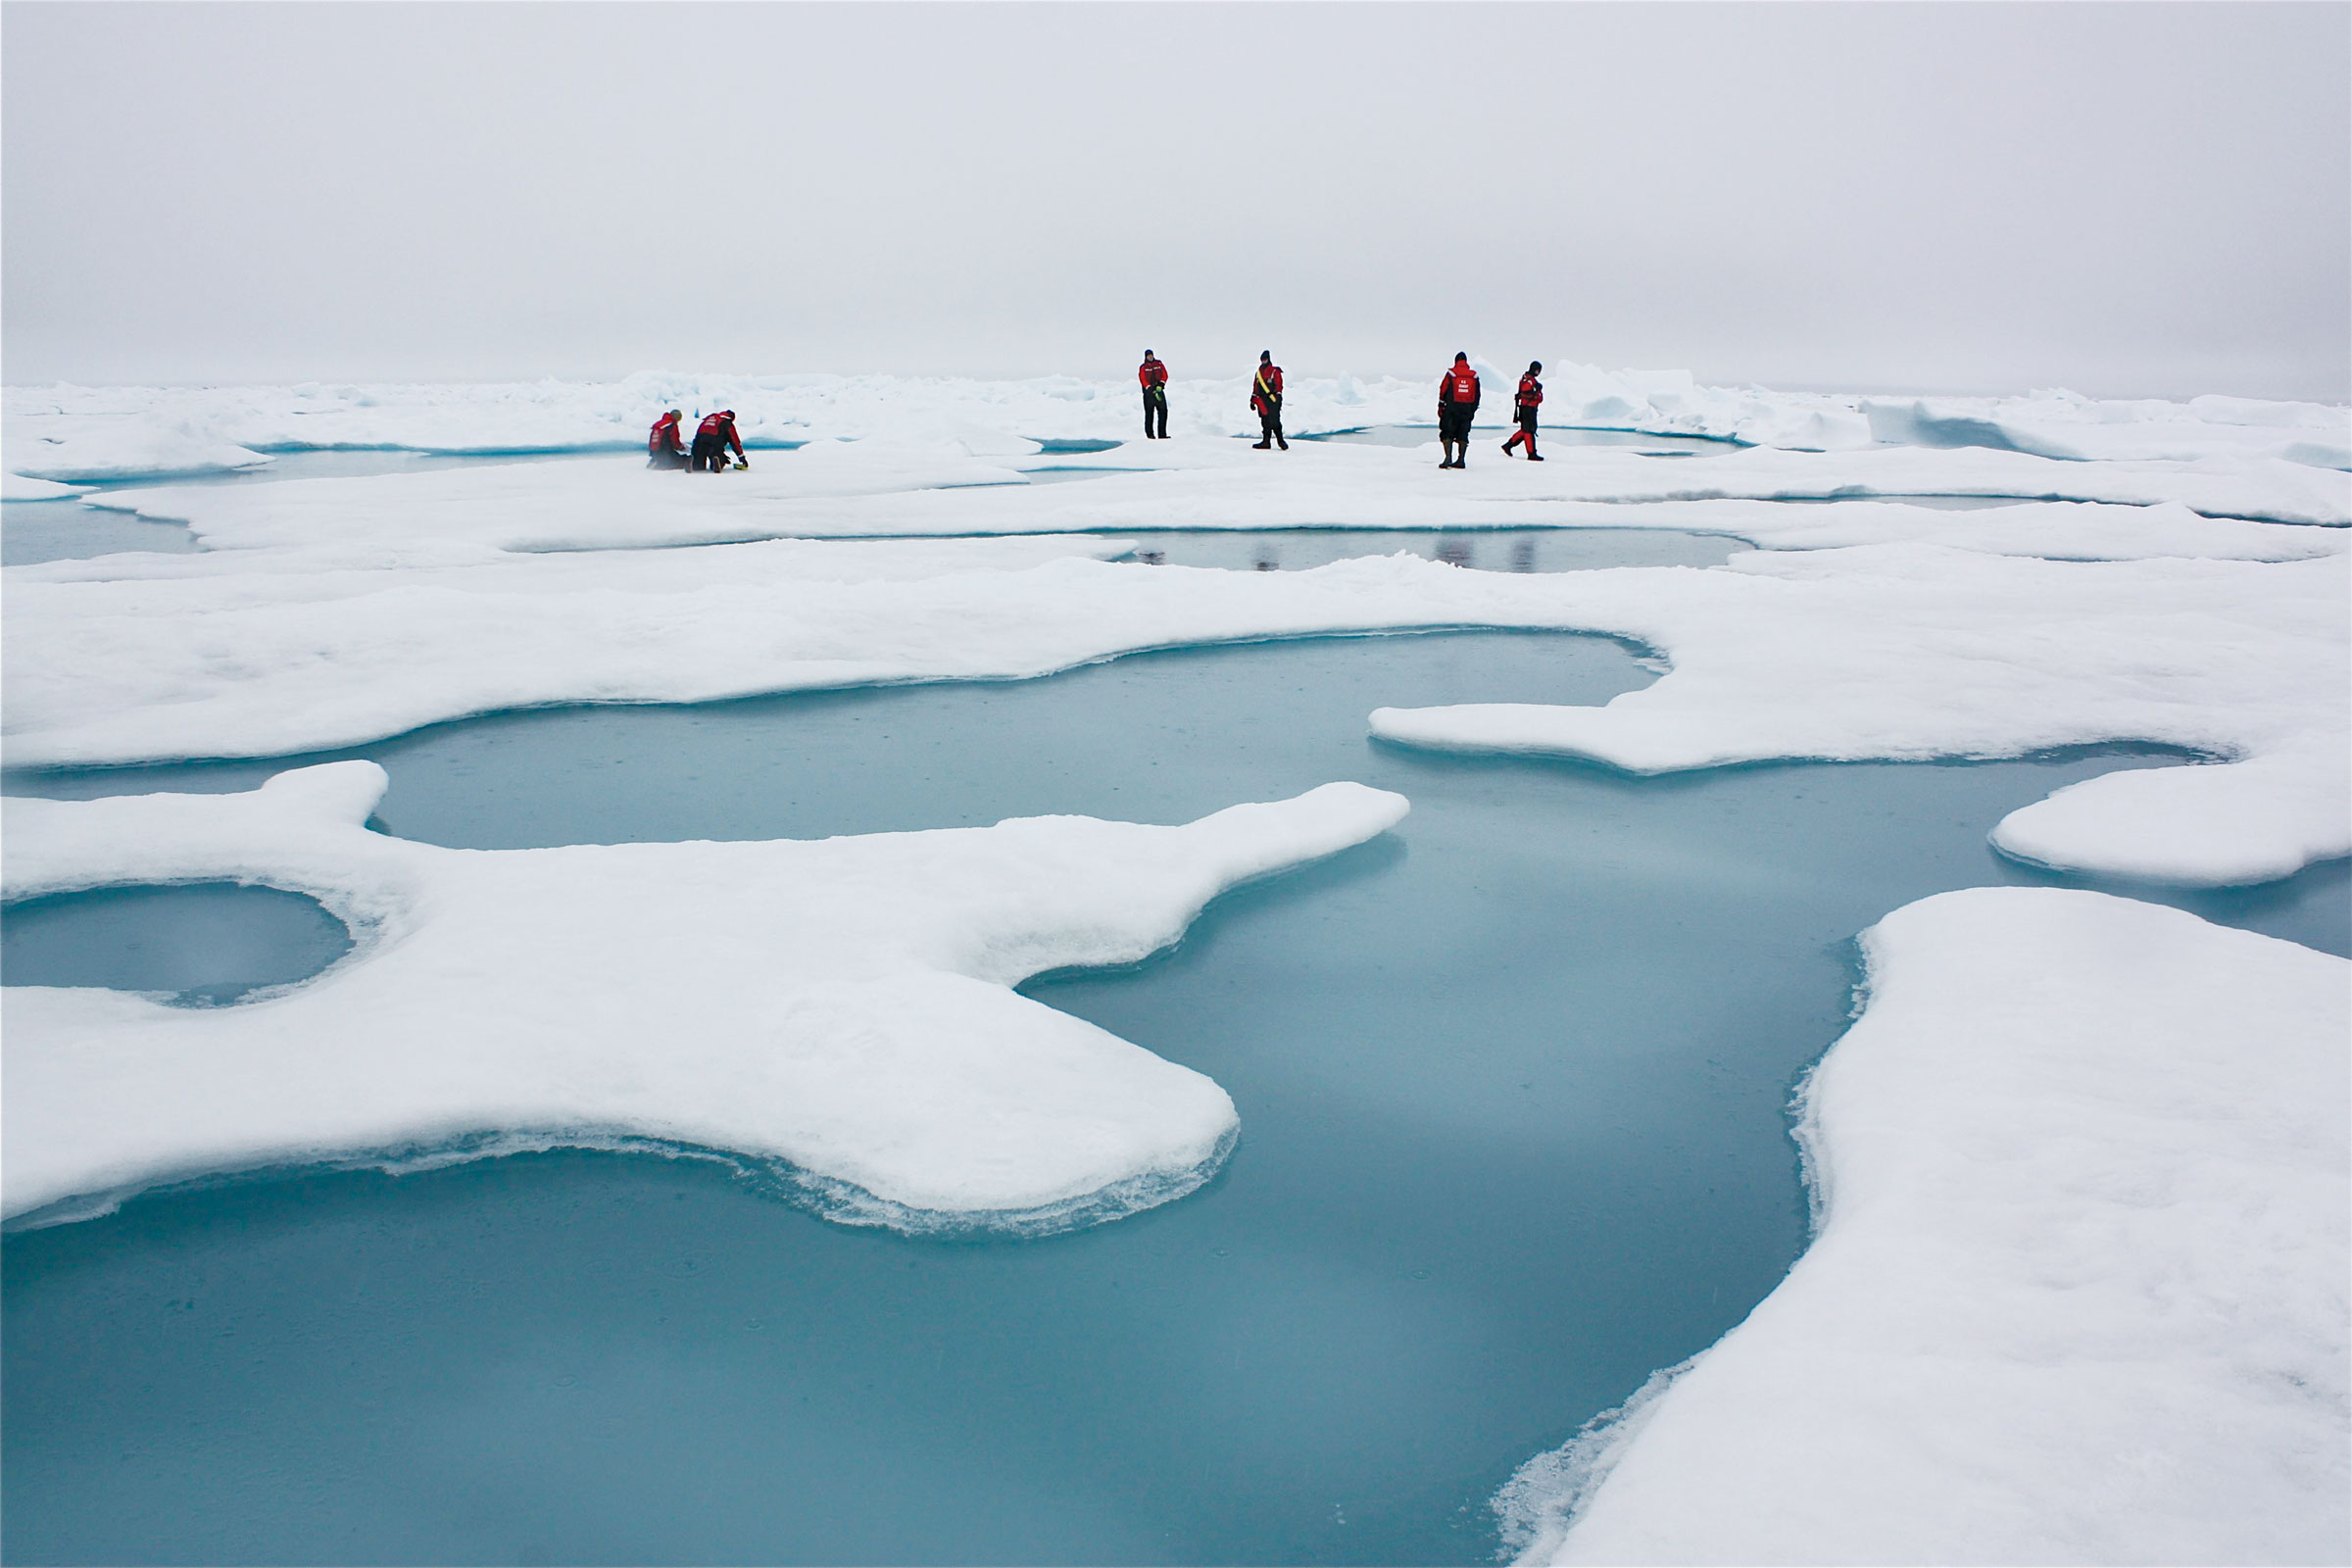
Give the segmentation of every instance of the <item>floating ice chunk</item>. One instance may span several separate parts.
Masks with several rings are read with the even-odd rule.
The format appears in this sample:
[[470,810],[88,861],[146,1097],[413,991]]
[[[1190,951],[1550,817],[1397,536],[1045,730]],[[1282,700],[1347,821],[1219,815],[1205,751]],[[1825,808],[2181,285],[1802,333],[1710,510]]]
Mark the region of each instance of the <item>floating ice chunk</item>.
[[1776,1292],[1694,1364],[1645,1390],[1623,1420],[1531,1464],[1497,1501],[1525,1562],[1800,1563],[2340,1562],[2348,1534],[2347,1055],[2352,968],[2342,959],[2146,904],[2060,890],[1982,889],[1941,895],[1896,911],[1866,935],[1868,1009],[1810,1078],[1801,1132],[1817,1207],[1817,1239]]
[[235,878],[310,894],[353,926],[358,947],[316,981],[260,1004],[194,1011],[103,991],[10,988],[6,995],[5,1207],[14,1215],[208,1171],[375,1154],[498,1150],[487,1134],[557,1144],[637,1140],[786,1163],[786,1178],[844,1217],[912,1226],[959,1223],[1050,1230],[1165,1201],[1196,1187],[1224,1155],[1237,1124],[1229,1098],[1211,1081],[1009,989],[1045,968],[1136,961],[1175,940],[1206,902],[1228,886],[1372,839],[1405,814],[1401,796],[1332,783],[1288,802],[1235,807],[1180,828],[1041,816],[982,828],[796,841],[589,846],[514,852],[459,852],[392,839],[362,827],[386,784],[373,762],[342,762],[283,773],[250,794],[10,802],[5,855],[9,898],[113,883]]
[[0,501],[47,501],[73,498],[85,493],[81,487],[46,479],[33,478],[14,473],[0,474]]
[[2080,782],[2004,817],[1990,835],[1994,847],[2023,861],[2078,872],[2187,886],[2227,886],[2288,877],[2311,862],[2346,854],[2346,822],[2352,819],[2352,783],[2341,735],[2323,734],[2242,761],[2144,772],[2119,771]]

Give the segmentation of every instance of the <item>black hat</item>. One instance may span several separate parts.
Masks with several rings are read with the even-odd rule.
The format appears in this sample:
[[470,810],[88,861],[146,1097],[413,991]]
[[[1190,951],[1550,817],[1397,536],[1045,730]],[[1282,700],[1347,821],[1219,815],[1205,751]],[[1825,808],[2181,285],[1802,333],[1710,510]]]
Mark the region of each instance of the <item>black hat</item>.
[[1271,349],[1261,351],[1261,363],[1270,362],[1271,358]]
[[1532,361],[1529,369],[1530,373],[1539,372],[1543,368],[1541,361]]
[[1457,352],[1455,359],[1457,363],[1467,361],[1468,357],[1466,352]]

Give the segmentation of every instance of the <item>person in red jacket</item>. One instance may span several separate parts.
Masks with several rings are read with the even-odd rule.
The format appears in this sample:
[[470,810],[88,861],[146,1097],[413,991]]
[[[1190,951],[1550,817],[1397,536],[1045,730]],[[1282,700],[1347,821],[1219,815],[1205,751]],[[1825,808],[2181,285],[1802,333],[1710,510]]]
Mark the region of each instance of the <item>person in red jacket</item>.
[[1262,352],[1253,379],[1250,403],[1261,421],[1261,440],[1253,445],[1253,450],[1267,450],[1270,445],[1279,445],[1285,452],[1289,448],[1282,429],[1283,371],[1273,364],[1269,350]]
[[689,459],[680,429],[681,412],[673,409],[666,412],[653,426],[649,434],[649,467],[663,469],[684,469]]
[[1532,363],[1520,379],[1514,401],[1514,414],[1519,429],[1501,445],[1506,457],[1522,442],[1526,444],[1529,461],[1544,461],[1536,449],[1538,411],[1543,400],[1543,390],[1539,375],[1543,367],[1540,361]]
[[1481,391],[1478,376],[1470,365],[1466,353],[1457,353],[1454,363],[1442,378],[1439,390],[1439,421],[1443,458],[1440,467],[1466,468],[1466,455],[1470,429],[1480,399]]
[[1167,406],[1165,390],[1168,374],[1165,364],[1157,360],[1151,349],[1146,349],[1139,369],[1139,381],[1143,394],[1145,431],[1147,438],[1167,438]]
[[734,410],[723,410],[704,417],[693,440],[690,462],[694,471],[723,472],[727,467],[726,451],[731,445],[739,466],[749,467],[736,427]]

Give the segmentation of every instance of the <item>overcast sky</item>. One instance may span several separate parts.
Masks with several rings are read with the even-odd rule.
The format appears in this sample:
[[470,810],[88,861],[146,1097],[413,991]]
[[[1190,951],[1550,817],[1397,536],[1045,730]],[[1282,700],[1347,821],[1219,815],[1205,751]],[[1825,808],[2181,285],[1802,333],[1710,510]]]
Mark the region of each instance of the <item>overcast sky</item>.
[[8,3],[4,18],[4,345],[7,381],[606,378],[640,368],[1123,375],[1148,344],[1185,374],[1238,374],[1267,346],[1296,373],[1435,371],[1453,352],[1694,370],[1703,380],[1857,388],[2352,397],[2352,6],[2324,4],[1553,4],[183,5]]

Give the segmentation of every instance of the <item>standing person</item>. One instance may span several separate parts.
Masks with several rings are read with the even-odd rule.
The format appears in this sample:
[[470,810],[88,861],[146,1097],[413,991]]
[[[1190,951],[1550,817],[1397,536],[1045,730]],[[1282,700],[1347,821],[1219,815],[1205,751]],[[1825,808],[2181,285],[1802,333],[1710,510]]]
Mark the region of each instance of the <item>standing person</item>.
[[1479,378],[1469,363],[1467,353],[1456,353],[1454,364],[1442,378],[1439,390],[1439,421],[1443,458],[1440,467],[1466,468],[1466,455],[1470,429],[1481,396]]
[[1541,362],[1531,362],[1529,368],[1520,378],[1514,400],[1514,414],[1519,429],[1501,445],[1507,457],[1520,442],[1526,443],[1528,461],[1544,461],[1536,449],[1538,411],[1543,400],[1543,390],[1539,375],[1543,368]]
[[1146,438],[1167,438],[1167,406],[1165,389],[1168,373],[1164,363],[1157,360],[1152,350],[1146,348],[1139,370],[1139,380],[1142,390]]
[[649,433],[649,468],[684,470],[688,461],[687,451],[680,431],[681,412],[673,409],[666,412],[654,425]]
[[734,410],[723,410],[705,417],[698,427],[691,451],[691,465],[694,471],[719,472],[727,469],[726,450],[731,445],[739,467],[748,467],[748,460],[736,429]]
[[1272,363],[1270,350],[1262,351],[1253,380],[1251,406],[1261,419],[1261,440],[1253,445],[1253,450],[1267,450],[1270,445],[1278,445],[1286,452],[1289,447],[1282,430],[1281,412],[1283,397],[1283,371]]

